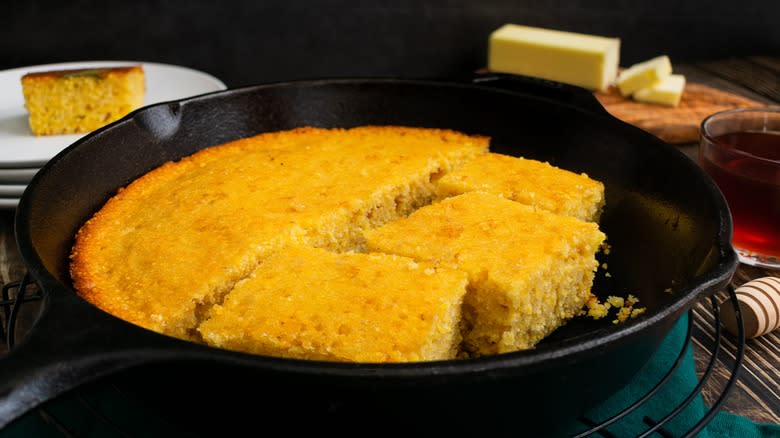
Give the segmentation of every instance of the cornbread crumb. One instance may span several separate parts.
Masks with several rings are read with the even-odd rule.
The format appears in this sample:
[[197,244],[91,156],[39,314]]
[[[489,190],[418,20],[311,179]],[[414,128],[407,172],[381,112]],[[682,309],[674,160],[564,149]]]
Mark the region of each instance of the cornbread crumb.
[[365,233],[369,250],[397,254],[466,271],[469,275],[469,287],[464,303],[464,351],[473,357],[530,348],[578,312],[589,298],[594,273],[598,266],[594,255],[605,237],[596,224],[539,210],[495,195],[481,192],[468,192],[422,208],[408,216]]
[[625,301],[623,305],[619,307],[619,310],[616,316],[616,319],[612,321],[614,325],[625,321],[630,318],[634,318],[644,313],[647,308],[637,308],[633,307],[639,302],[639,299],[633,295],[629,294]]
[[612,321],[613,324],[617,324],[623,322],[630,317],[632,308],[627,307],[623,307],[619,309],[618,310],[618,314],[617,312],[616,317],[617,318]]
[[604,188],[603,184],[590,178],[585,174],[578,174],[553,166],[546,162],[493,153],[489,153],[478,157],[452,172],[444,176],[438,181],[437,194],[440,199],[473,191],[483,191],[537,208],[559,214],[576,217],[583,220],[597,222],[604,204]]
[[29,114],[29,125],[34,135],[68,134],[89,132],[117,120],[143,105],[145,94],[145,75],[141,65],[125,67],[60,70],[25,74],[21,79],[22,89],[26,108]]
[[616,296],[608,296],[607,301],[610,305],[617,308],[621,308],[623,307],[625,302],[624,298]]
[[630,318],[635,318],[647,311],[645,307],[638,308],[634,306],[640,301],[636,296],[629,294],[626,298],[611,295],[606,298],[603,303],[595,296],[591,296],[587,301],[583,310],[579,313],[581,316],[586,315],[595,320],[601,319],[609,315],[610,309],[616,309],[615,319],[611,323],[616,324],[624,322]]
[[580,311],[580,315],[586,315],[596,320],[603,318],[607,316],[612,305],[608,303],[601,303],[595,295],[591,295],[586,302],[585,308],[588,309],[581,312]]
[[467,277],[464,272],[431,267],[413,262],[404,257],[382,254],[334,253],[312,247],[290,246],[271,255],[246,279],[238,283],[222,304],[211,309],[209,318],[197,328],[203,338],[211,346],[259,354],[306,359],[359,362],[407,362],[452,359],[456,357],[460,338],[461,303],[466,292]]

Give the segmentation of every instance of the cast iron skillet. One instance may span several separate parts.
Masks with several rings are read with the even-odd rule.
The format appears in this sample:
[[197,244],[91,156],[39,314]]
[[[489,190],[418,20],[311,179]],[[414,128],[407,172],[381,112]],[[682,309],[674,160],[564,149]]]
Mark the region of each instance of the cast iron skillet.
[[[730,245],[731,221],[726,204],[711,180],[689,159],[669,145],[608,115],[588,91],[559,84],[517,77],[489,75],[468,82],[385,79],[341,79],[289,82],[235,89],[147,107],[78,141],[50,161],[34,178],[18,205],[15,226],[19,249],[32,277],[46,293],[41,313],[30,335],[0,363],[0,426],[68,390],[100,378],[110,378],[171,420],[198,432],[224,432],[267,423],[295,413],[295,430],[337,427],[342,431],[357,425],[404,430],[507,430],[512,432],[555,429],[607,397],[628,382],[652,354],[680,314],[701,297],[725,287],[738,262]],[[368,124],[387,124],[448,128],[492,137],[492,151],[549,161],[556,166],[587,174],[606,183],[607,202],[601,223],[611,245],[610,255],[601,255],[610,277],[599,271],[593,289],[599,296],[636,294],[648,312],[621,325],[577,317],[532,350],[473,360],[391,365],[331,363],[264,357],[224,351],[169,338],[126,323],[90,305],[75,294],[68,275],[68,256],[75,232],[118,188],[166,161],[179,159],[204,147],[263,132],[303,126],[348,127]]]

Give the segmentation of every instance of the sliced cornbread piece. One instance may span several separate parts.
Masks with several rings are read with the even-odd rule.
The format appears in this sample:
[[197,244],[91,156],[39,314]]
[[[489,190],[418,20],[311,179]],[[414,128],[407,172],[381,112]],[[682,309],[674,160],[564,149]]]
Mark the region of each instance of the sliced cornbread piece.
[[598,222],[604,202],[604,188],[603,184],[590,178],[585,174],[579,174],[555,167],[545,162],[493,153],[489,153],[478,157],[456,170],[442,177],[437,183],[437,195],[442,198],[473,191],[482,191],[496,194],[502,197],[554,213],[576,217],[583,220]]
[[196,326],[206,308],[217,302],[269,252],[290,243],[302,243],[338,251],[361,248],[363,230],[402,216],[434,198],[434,178],[486,151],[489,139],[444,130],[395,127],[361,127],[347,130],[307,128],[265,134],[206,149],[175,163],[168,163],[139,178],[107,202],[79,231],[72,253],[71,272],[76,290],[86,299],[115,316],[168,335],[197,340]]
[[206,342],[212,346],[258,354],[305,359],[360,362],[401,362],[455,359],[460,338],[459,324],[463,297],[466,292],[467,279],[465,272],[434,267],[403,257],[383,254],[335,253],[311,247],[291,246],[272,254],[247,278],[239,282],[226,298],[224,304],[212,307],[209,318],[197,328]]
[[89,132],[117,120],[143,105],[145,93],[145,74],[141,65],[124,67],[61,70],[25,74],[21,80],[23,94],[29,115],[29,124],[33,133],[37,135],[68,134]]
[[596,224],[543,211],[487,193],[469,192],[422,208],[409,216],[366,233],[369,250],[402,255],[448,267],[465,270],[469,275],[469,284],[463,307],[465,331],[463,349],[471,355],[488,355],[530,348],[570,318],[578,313],[591,295],[590,289],[597,265],[595,254],[605,237]]

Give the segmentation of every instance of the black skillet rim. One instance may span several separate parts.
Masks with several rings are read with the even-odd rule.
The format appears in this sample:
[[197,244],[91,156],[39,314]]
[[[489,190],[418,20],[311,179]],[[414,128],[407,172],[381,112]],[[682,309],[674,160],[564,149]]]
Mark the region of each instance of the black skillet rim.
[[[149,331],[154,335],[166,339],[170,349],[162,360],[180,358],[216,360],[289,373],[325,375],[355,378],[364,377],[385,377],[406,378],[458,376],[474,375],[492,371],[500,374],[525,367],[536,367],[560,360],[576,360],[578,355],[602,348],[648,329],[686,310],[702,293],[713,294],[716,287],[724,287],[736,270],[738,259],[730,243],[732,230],[731,217],[725,201],[714,183],[694,162],[688,162],[691,171],[704,185],[717,206],[720,214],[717,246],[720,252],[718,263],[703,274],[676,290],[677,299],[670,305],[615,327],[597,330],[584,334],[576,339],[562,342],[555,346],[541,346],[535,349],[476,359],[389,364],[361,363],[357,364],[277,358],[223,350],[176,339]],[[30,214],[31,199],[38,182],[63,156],[104,131],[122,125],[146,109],[174,103],[185,110],[187,103],[267,88],[294,86],[318,86],[334,84],[403,84],[423,86],[478,89],[490,92],[506,93],[526,97],[530,95],[477,84],[440,80],[390,78],[337,78],[287,81],[254,85],[208,93],[183,99],[159,103],[134,111],[118,121],[83,137],[56,155],[35,175],[22,196],[15,215],[15,234],[19,251],[31,275],[47,294],[58,293],[69,294],[84,305],[94,308],[129,328],[139,328],[98,309],[79,297],[70,285],[63,285],[44,267],[33,246],[27,221]],[[643,142],[662,149],[671,156],[679,153],[679,159],[688,159],[672,145],[666,143],[634,126],[629,125],[603,112],[542,97],[530,96],[592,117],[608,118],[614,129],[628,130]],[[47,312],[52,300],[46,299],[42,311]]]

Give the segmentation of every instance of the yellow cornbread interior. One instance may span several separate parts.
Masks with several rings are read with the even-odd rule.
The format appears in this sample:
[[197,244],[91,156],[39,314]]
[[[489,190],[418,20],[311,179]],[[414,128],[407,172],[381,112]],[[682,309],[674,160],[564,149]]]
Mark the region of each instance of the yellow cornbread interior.
[[21,80],[25,106],[29,114],[29,126],[35,135],[71,134],[89,132],[119,119],[144,104],[145,88],[145,76],[142,66],[70,70],[26,74]]
[[433,200],[435,179],[487,150],[489,139],[445,130],[370,126],[347,129],[302,128],[260,135],[209,148],[174,163],[168,163],[137,179],[107,202],[79,231],[72,253],[71,272],[76,290],[86,299],[110,313],[138,325],[179,338],[200,340],[196,328],[211,306],[219,303],[238,281],[248,276],[266,256],[290,244],[304,244],[334,251],[363,250],[363,231],[402,216]]
[[437,193],[440,199],[472,191],[481,191],[490,193],[540,209],[597,223],[604,203],[604,188],[603,184],[590,178],[585,174],[579,174],[555,167],[548,163],[494,153],[489,153],[478,157],[456,170],[442,177],[437,183]]
[[365,233],[369,250],[406,256],[440,266],[463,270],[469,274],[468,292],[464,300],[464,353],[477,356],[514,351],[529,348],[579,312],[591,294],[590,290],[597,265],[595,254],[605,237],[596,224],[543,211],[487,193],[468,192],[419,209],[406,217]]
[[459,271],[439,268],[404,257],[383,254],[335,253],[311,247],[290,246],[266,258],[250,276],[236,284],[222,305],[215,305],[210,312],[210,317],[197,328],[205,341],[211,346],[259,354],[305,359],[359,362],[402,362],[452,359],[456,357],[460,340],[461,305],[466,289],[466,273]]

